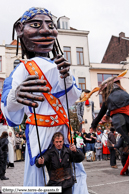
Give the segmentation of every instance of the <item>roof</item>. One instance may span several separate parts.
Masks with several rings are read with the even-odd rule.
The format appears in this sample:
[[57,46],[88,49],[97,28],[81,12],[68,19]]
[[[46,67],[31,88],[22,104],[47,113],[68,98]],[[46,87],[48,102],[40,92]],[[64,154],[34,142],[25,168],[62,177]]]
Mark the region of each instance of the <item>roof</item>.
[[70,30],[78,30],[72,27],[70,27]]
[[67,18],[69,20],[71,19],[65,16],[62,16],[58,18],[57,22],[62,18]]
[[119,36],[120,37],[112,36],[109,43],[103,58],[101,63],[120,63],[122,61],[126,61],[127,56],[128,58],[129,50],[129,38],[124,36],[125,37]]
[[[13,40],[10,45],[17,45],[17,40]],[[19,44],[20,46],[20,43]]]

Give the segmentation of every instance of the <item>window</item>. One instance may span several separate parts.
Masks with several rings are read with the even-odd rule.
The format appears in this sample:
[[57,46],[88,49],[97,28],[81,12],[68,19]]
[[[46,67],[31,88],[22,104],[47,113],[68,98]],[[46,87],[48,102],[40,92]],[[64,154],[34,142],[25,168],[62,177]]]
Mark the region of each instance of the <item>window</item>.
[[62,29],[68,29],[68,22],[62,21]]
[[0,91],[2,89],[3,85],[3,81],[0,81]]
[[66,26],[66,29],[68,29],[68,22],[65,22]]
[[84,89],[86,89],[86,81],[84,77],[80,78],[78,78],[79,88],[83,90]]
[[63,20],[62,24],[62,28],[65,29],[64,22]]
[[71,64],[71,47],[63,47],[64,53],[64,58],[67,59]]
[[14,62],[14,69],[20,62],[19,58],[18,60],[17,58]]
[[83,48],[78,48],[80,47],[76,48],[77,58],[77,65],[83,65],[84,64],[83,57]]
[[[97,74],[98,80],[98,84],[99,86],[102,82],[103,81],[110,77],[117,76],[119,75],[115,74]],[[99,97],[100,107],[102,106],[102,95],[100,93]]]
[[0,78],[0,95],[2,92],[3,85],[4,79],[2,78]]
[[2,56],[0,56],[0,73],[2,70]]

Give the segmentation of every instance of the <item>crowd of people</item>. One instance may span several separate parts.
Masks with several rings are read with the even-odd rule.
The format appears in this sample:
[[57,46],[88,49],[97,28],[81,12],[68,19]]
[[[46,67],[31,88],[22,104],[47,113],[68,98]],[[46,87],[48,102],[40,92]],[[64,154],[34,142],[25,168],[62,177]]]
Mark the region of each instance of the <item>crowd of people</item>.
[[106,126],[106,129],[103,131],[100,126],[96,129],[96,133],[92,128],[89,129],[89,133],[86,133],[84,128],[82,128],[82,132],[75,131],[74,134],[74,143],[78,149],[80,149],[84,154],[86,157],[86,153],[91,152],[92,150],[94,156],[96,157],[92,160],[100,161],[105,160],[110,160],[110,164],[112,168],[117,168],[116,162],[116,158],[120,159],[120,155],[116,148],[115,150],[114,148],[118,141],[120,137],[120,134],[116,132],[114,128],[112,127]]
[[[89,133],[86,133],[84,128],[83,127],[81,132],[75,131],[74,134],[74,144],[78,150],[80,150],[86,157],[86,153],[93,151],[91,152],[93,152],[95,156],[94,160],[99,161],[106,160],[110,160],[110,164],[112,168],[117,168],[116,162],[117,156],[117,154],[120,155],[118,149],[123,146],[124,142],[121,135],[115,131],[116,130],[112,127],[107,126],[105,130],[103,131],[100,126],[96,129],[95,133],[92,128],[89,129]],[[21,129],[20,132],[15,132],[13,138],[11,130],[7,133],[8,132],[3,132],[0,138],[0,179],[3,180],[7,180],[9,179],[5,176],[6,168],[13,167],[14,167],[14,161],[21,161],[25,160],[25,156],[26,138],[24,133],[23,133]],[[125,165],[127,158],[128,154],[123,154],[121,159],[123,167]],[[126,175],[129,175],[129,172],[127,168],[126,173]],[[118,159],[120,159],[119,156]]]
[[0,137],[0,179],[2,180],[6,180],[10,179],[5,176],[6,170],[6,168],[10,168],[9,167],[13,168],[14,166],[14,162],[21,161],[25,160],[25,155],[26,139],[25,135],[21,129],[20,132],[15,132],[14,134],[14,138],[12,135],[12,131],[6,132],[5,130]]

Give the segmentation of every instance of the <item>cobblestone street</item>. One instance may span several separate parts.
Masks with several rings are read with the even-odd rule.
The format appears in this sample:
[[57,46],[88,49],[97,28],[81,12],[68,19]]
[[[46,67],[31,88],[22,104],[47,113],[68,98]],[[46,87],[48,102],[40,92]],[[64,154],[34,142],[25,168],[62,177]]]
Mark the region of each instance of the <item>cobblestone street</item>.
[[[89,192],[89,194],[128,194],[129,192],[129,176],[121,176],[119,175],[122,168],[121,163],[118,159],[117,161],[118,169],[114,169],[110,167],[109,163],[109,159],[108,161],[100,161],[88,162],[84,160],[83,162],[87,175],[87,184]],[[5,186],[23,186],[24,168],[24,162],[15,162],[15,167],[14,169],[12,168],[7,169],[6,176],[9,177],[9,180],[3,181],[0,180],[0,187]]]

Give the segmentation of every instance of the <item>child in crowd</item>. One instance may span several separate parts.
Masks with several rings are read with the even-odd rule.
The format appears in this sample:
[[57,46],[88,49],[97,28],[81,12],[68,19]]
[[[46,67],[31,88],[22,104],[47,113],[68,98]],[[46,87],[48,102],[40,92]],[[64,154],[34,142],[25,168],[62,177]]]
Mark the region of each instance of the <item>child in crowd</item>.
[[83,139],[81,136],[81,134],[80,132],[76,138],[76,147],[83,152],[83,148],[84,144]]
[[96,153],[96,157],[97,161],[102,160],[102,143],[100,138],[97,138],[95,145]]

